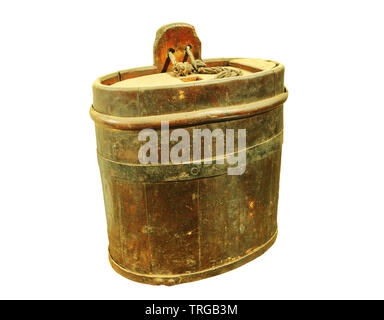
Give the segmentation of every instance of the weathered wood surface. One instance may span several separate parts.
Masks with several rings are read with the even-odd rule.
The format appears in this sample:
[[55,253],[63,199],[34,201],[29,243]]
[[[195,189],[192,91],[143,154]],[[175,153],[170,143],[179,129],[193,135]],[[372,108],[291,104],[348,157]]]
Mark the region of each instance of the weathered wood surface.
[[[242,59],[213,59],[204,61],[213,65],[232,65],[252,71],[244,76],[200,82],[175,84],[157,88],[112,86],[120,81],[145,74],[154,74],[158,72],[158,66],[121,71],[98,79],[94,84],[94,102],[90,112],[96,124],[97,148],[104,195],[108,229],[110,260],[114,269],[127,278],[145,283],[171,285],[206,278],[235,268],[255,258],[267,250],[275,241],[277,233],[277,211],[283,126],[283,103],[287,97],[283,82],[284,69],[281,64],[265,61],[265,68],[256,69]],[[145,127],[151,127],[159,131],[161,121],[169,118],[171,129],[182,127],[191,133],[193,129],[247,129],[247,169],[243,175],[235,176],[227,175],[226,166],[217,164],[143,165],[138,162],[138,151],[143,142],[138,142],[138,131]],[[191,112],[196,121],[190,121]],[[241,113],[245,105],[248,111]]]

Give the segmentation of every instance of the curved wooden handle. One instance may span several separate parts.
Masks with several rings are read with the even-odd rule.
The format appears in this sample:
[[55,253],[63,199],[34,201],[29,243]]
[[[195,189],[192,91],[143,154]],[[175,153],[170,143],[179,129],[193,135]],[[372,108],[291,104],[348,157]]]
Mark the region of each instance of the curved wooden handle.
[[189,58],[185,50],[188,45],[190,46],[195,59],[201,59],[201,43],[197,35],[193,26],[185,23],[173,23],[161,27],[157,32],[154,47],[154,64],[159,70],[159,72],[165,72],[173,69],[168,56],[168,50],[172,49],[175,57],[178,62],[189,61]]

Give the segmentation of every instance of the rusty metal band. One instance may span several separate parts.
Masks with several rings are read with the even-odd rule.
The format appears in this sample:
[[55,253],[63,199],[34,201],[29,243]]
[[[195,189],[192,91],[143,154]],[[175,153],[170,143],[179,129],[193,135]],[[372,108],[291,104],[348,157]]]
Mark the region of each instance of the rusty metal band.
[[[117,162],[105,158],[98,152],[98,159],[100,167],[103,171],[108,171],[110,175],[117,178],[134,182],[164,182],[183,181],[217,176],[227,174],[227,169],[232,166],[224,160],[224,164],[218,164],[213,160],[211,164],[205,163],[203,159],[201,163],[191,162],[183,164],[152,164],[148,165]],[[248,166],[257,161],[266,157],[280,149],[283,141],[283,130],[273,137],[261,143],[246,149],[246,165]],[[237,152],[233,155],[237,156],[239,152]]]
[[117,263],[109,253],[109,261],[114,270],[123,276],[135,281],[138,281],[143,283],[168,285],[169,286],[187,282],[194,281],[221,274],[239,267],[244,264],[253,260],[267,251],[273,244],[277,237],[278,231],[277,229],[270,239],[263,244],[253,249],[247,254],[232,261],[231,262],[208,269],[196,272],[181,274],[167,275],[144,274],[131,271]]
[[284,92],[278,95],[258,101],[247,104],[245,104],[223,107],[208,108],[195,111],[159,115],[139,117],[122,117],[109,115],[98,112],[92,106],[90,110],[90,115],[96,124],[122,130],[140,130],[146,128],[156,128],[160,127],[162,121],[168,121],[170,127],[181,126],[189,126],[201,123],[206,123],[223,121],[233,119],[243,118],[268,111],[280,106],[285,102],[288,96],[287,89]]

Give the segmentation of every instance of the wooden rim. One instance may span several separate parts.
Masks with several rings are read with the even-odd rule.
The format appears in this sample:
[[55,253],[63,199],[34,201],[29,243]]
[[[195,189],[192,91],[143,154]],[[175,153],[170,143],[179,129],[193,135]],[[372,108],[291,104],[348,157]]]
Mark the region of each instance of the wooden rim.
[[96,124],[122,130],[135,130],[147,128],[156,128],[160,127],[162,121],[168,121],[170,127],[181,126],[186,126],[204,123],[224,121],[224,120],[241,118],[269,111],[283,104],[286,100],[288,96],[287,89],[282,93],[273,97],[247,104],[238,105],[227,107],[208,108],[201,110],[188,112],[139,117],[122,117],[109,115],[98,112],[92,106],[90,110],[90,115]]
[[[143,76],[155,74],[160,72],[156,66],[152,65],[152,66],[139,67],[122,70],[99,77],[93,82],[93,87],[105,91],[137,91],[138,88],[122,88],[111,86],[110,85],[117,82],[128,79]],[[246,58],[234,57],[229,58],[210,58],[202,60],[210,67],[217,66],[231,66],[246,70],[250,70],[248,66],[231,62],[234,60],[244,59]],[[241,76],[241,79],[249,79],[262,77],[272,73],[278,72],[284,69],[284,66],[276,61],[268,60],[276,65],[273,68],[264,70],[251,70],[253,73],[248,75]],[[236,76],[235,78],[227,78],[210,80],[209,84],[219,84],[225,81],[239,80]],[[207,83],[194,83],[192,84],[184,83],[182,87],[193,86],[203,86]],[[169,85],[165,85],[162,87],[167,88],[180,87],[180,84],[173,84]],[[140,86],[140,90],[149,89],[153,89],[153,87]]]

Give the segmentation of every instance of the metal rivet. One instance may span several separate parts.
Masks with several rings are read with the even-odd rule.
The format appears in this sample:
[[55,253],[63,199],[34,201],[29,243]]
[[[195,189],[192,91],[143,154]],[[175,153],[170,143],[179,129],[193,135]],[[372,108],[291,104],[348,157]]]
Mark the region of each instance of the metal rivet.
[[199,168],[197,167],[192,167],[190,171],[191,174],[193,175],[197,175],[199,172]]

